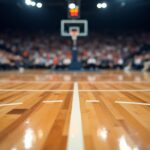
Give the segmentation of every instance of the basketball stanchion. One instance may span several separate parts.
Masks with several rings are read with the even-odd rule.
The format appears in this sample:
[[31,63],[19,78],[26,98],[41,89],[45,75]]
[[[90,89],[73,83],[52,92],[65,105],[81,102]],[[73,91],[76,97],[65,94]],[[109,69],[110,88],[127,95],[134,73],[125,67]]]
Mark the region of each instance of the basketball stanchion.
[[61,36],[64,37],[71,37],[72,41],[73,41],[72,52],[72,59],[71,64],[69,68],[72,71],[80,71],[81,69],[81,64],[78,60],[78,48],[77,43],[78,37],[84,37],[88,36],[88,22],[87,20],[77,19],[69,19],[67,20],[62,20],[61,23]]
[[76,70],[76,71],[81,69],[81,65],[79,61],[78,60],[78,53],[77,48],[78,50],[77,45],[77,40],[79,33],[79,31],[77,29],[73,28],[71,28],[69,32],[69,33],[71,37],[73,42],[72,51],[72,61],[70,66],[70,70]]

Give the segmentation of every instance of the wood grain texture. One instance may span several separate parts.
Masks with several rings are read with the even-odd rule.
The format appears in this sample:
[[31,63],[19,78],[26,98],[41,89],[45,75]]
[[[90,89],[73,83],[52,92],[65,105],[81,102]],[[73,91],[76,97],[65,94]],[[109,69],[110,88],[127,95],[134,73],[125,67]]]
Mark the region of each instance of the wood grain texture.
[[[1,72],[0,75],[0,150],[66,150],[68,135],[68,131],[70,120],[71,109],[73,90],[73,85],[75,81],[78,83],[83,129],[85,150],[150,150],[150,106],[138,105],[134,105],[134,103],[138,102],[146,104],[150,102],[150,74],[137,72],[126,73],[119,71],[112,71],[92,73],[69,73],[65,72],[59,73],[53,73],[46,71],[35,71],[26,71],[20,75],[18,72]],[[43,101],[52,101],[54,100],[63,100],[63,102],[43,103]],[[21,105],[1,106],[1,104],[11,104],[15,103],[22,103]],[[116,101],[127,102],[131,102],[131,104],[115,103]]]

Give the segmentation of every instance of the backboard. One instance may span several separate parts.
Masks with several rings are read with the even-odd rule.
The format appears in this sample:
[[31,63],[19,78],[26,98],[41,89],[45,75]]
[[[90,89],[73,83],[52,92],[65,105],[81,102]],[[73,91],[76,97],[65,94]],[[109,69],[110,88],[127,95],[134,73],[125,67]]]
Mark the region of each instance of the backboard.
[[75,29],[76,30],[77,30],[79,34],[78,33],[78,37],[83,37],[88,36],[88,21],[86,20],[62,20],[61,23],[61,36],[66,37],[70,37],[71,35],[70,36],[70,31]]

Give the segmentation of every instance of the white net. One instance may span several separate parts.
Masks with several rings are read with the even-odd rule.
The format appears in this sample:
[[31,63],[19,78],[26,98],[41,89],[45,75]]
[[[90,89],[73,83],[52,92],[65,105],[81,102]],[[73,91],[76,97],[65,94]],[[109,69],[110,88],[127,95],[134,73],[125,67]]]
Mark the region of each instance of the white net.
[[70,36],[71,36],[73,41],[77,40],[79,33],[79,31],[77,30],[71,30],[70,32]]

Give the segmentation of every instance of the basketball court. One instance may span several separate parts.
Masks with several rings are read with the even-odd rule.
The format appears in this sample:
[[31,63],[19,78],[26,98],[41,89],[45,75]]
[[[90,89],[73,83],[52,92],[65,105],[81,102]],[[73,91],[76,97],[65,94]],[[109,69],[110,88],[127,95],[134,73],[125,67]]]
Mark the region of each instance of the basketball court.
[[[122,63],[125,55],[120,52],[116,53],[109,49],[107,54],[107,48],[112,47],[116,44],[116,51],[119,51],[118,46],[116,41],[111,45],[108,37],[105,44],[101,38],[99,45],[96,47],[96,51],[100,51],[98,48],[104,45],[103,56],[99,57],[91,51],[89,70],[83,67],[79,58],[79,53],[78,40],[88,36],[90,32],[89,23],[88,19],[81,18],[81,0],[67,0],[66,4],[68,11],[67,19],[60,20],[59,35],[62,39],[72,40],[72,45],[70,48],[71,58],[70,63],[67,69],[63,69],[57,70],[55,64],[50,69],[48,65],[46,69],[35,69],[35,63],[30,62],[30,58],[39,57],[45,52],[37,46],[42,40],[41,45],[45,42],[49,44],[47,39],[38,37],[33,43],[33,41],[28,45],[35,45],[25,53],[23,57],[19,52],[15,54],[16,61],[13,65],[0,63],[0,150],[150,150],[150,76],[149,69],[150,62],[148,57],[148,52],[140,55],[130,55],[134,58],[138,57],[142,58],[146,57],[146,62],[144,67],[139,69],[139,58],[137,58],[138,65],[137,70],[131,66],[133,60],[129,63],[125,62],[123,67]],[[101,64],[101,59],[108,54],[111,60],[109,69],[101,69],[99,66],[95,67],[96,63],[96,57]],[[25,4],[31,8],[33,7],[42,8],[43,4],[39,1],[25,0],[24,4],[18,2],[19,9],[23,8]],[[53,55],[51,62],[55,59],[55,51],[48,47],[48,51],[42,59],[50,60]],[[97,9],[103,9],[107,8],[107,3],[97,3]],[[117,58],[119,63],[119,69],[111,66]],[[4,56],[9,59],[2,48],[0,57],[2,61]],[[26,42],[20,46],[26,45],[32,38],[27,39],[23,35],[22,38]],[[47,2],[45,8],[52,7],[56,4]],[[57,3],[56,7],[63,7],[62,3]],[[92,51],[92,46],[85,43],[85,47],[89,46]],[[88,53],[86,48],[83,53]],[[28,56],[30,53],[35,56]],[[120,7],[124,7],[122,2]],[[10,58],[12,62],[15,58]],[[16,63],[15,69],[12,67]],[[116,54],[120,56],[115,58]],[[9,42],[9,38],[5,35]],[[25,50],[31,46],[27,46]],[[60,55],[64,55],[60,51]],[[109,55],[112,51],[112,56]],[[126,66],[127,69],[122,69]],[[68,58],[66,65],[68,65]],[[56,43],[56,45],[62,46]],[[12,55],[14,56],[13,50]],[[28,67],[29,62],[30,66]]]
[[6,72],[0,74],[0,123],[0,144],[2,150],[15,150],[28,149],[39,150],[37,149],[54,150],[59,149],[64,150],[68,149],[69,150],[82,149],[89,150],[93,149],[97,150],[102,149],[115,149],[138,150],[142,149],[145,150],[150,148],[149,142],[150,136],[150,122],[149,118],[150,114],[150,99],[150,75],[147,73],[141,73],[137,72],[129,73],[107,71],[96,73],[56,73],[44,71],[27,71],[22,74],[18,74],[18,72]]

